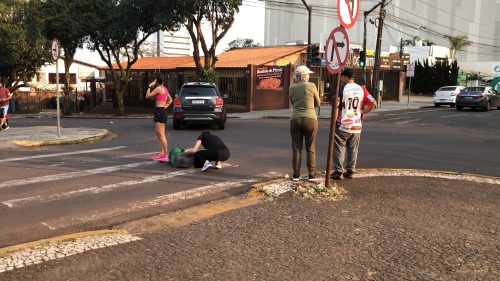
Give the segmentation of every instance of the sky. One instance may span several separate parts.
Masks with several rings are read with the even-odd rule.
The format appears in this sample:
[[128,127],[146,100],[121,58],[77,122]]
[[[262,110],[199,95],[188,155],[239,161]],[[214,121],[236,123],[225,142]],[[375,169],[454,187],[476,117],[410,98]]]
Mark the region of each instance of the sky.
[[[263,2],[252,0],[250,1],[243,1],[243,3],[240,7],[240,12],[235,17],[233,25],[225,36],[218,45],[217,50],[217,54],[222,53],[228,46],[229,42],[239,38],[245,39],[250,37],[256,43],[264,44],[265,11]],[[99,65],[106,65],[100,58],[97,52],[93,52],[87,48],[76,51],[75,59]],[[155,35],[152,35],[150,39],[155,40]]]

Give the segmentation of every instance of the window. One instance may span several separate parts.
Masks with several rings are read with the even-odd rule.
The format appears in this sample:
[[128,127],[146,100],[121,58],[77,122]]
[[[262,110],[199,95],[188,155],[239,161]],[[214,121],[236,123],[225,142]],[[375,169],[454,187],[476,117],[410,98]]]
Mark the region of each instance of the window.
[[[49,73],[49,83],[52,84],[56,84],[56,73]],[[70,84],[76,84],[76,74],[72,73],[70,73]],[[65,74],[63,73],[59,73],[59,82],[60,84],[64,84],[65,80]]]

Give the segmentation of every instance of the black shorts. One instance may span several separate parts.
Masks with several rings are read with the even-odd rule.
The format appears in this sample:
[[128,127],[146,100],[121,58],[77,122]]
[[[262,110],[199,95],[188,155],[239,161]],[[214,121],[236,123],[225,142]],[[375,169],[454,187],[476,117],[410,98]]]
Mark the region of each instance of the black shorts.
[[154,122],[157,123],[162,123],[166,124],[167,122],[167,112],[165,108],[163,107],[155,107],[154,112]]

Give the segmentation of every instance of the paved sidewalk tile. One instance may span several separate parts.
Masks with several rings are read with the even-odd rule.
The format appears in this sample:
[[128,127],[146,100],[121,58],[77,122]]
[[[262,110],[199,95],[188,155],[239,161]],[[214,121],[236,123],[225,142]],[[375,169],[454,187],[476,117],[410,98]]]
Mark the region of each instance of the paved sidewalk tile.
[[343,181],[342,186],[347,192],[345,199],[340,201],[316,200],[295,197],[288,193],[274,200],[243,208],[187,225],[143,235],[141,240],[16,269],[0,274],[0,280],[500,280],[500,225],[500,189],[497,184],[477,183],[467,181],[417,177],[369,177]]

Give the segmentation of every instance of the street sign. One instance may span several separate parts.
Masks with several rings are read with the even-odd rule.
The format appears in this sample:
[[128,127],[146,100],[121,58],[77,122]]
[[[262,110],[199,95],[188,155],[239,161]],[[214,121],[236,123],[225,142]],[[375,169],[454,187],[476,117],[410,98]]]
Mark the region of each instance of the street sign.
[[406,73],[406,77],[414,77],[415,68],[413,64],[407,64]]
[[332,74],[339,73],[342,69],[348,57],[349,51],[349,39],[345,29],[342,27],[338,27],[333,29],[328,38],[325,44],[326,48],[325,49],[324,57],[326,61],[326,66],[328,71]]
[[342,26],[346,29],[353,27],[356,22],[357,19],[359,14],[360,0],[337,0],[337,12],[338,18]]
[[59,57],[59,43],[57,39],[53,39],[52,44],[51,50],[52,56],[55,61],[57,61]]
[[494,65],[493,68],[493,77],[497,77],[500,76],[500,64],[496,64],[498,65]]

